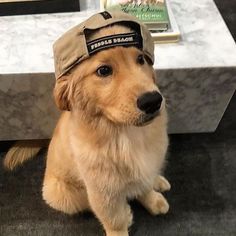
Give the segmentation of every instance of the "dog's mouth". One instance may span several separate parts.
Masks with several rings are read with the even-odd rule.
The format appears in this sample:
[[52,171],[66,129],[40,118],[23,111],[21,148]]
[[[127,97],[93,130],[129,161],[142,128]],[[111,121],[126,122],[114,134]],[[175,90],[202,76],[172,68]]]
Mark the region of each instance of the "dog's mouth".
[[150,124],[156,117],[160,115],[160,110],[158,110],[158,111],[152,114],[142,114],[139,118],[135,124],[135,126],[144,126]]

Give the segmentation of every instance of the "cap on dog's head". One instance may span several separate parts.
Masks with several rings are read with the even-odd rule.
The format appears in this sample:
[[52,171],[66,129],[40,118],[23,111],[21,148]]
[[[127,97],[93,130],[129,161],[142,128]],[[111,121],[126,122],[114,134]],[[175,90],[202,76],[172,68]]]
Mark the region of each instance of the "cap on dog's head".
[[[126,46],[124,47],[134,46],[142,50],[145,55],[149,58],[151,63],[154,64],[154,45],[153,40],[148,30],[145,25],[141,23],[134,17],[130,15],[120,11],[116,11],[110,12],[105,11],[94,15],[82,23],[78,25],[71,29],[60,37],[55,43],[53,47],[54,51],[54,55],[55,73],[56,79],[58,79],[65,74],[76,65],[88,58],[95,53],[102,50],[117,46]],[[91,41],[87,41],[87,36],[90,32],[115,24],[122,24],[131,28],[135,31],[134,32],[125,34],[119,34],[96,38]]]
[[150,33],[147,28],[134,17],[125,13],[118,11],[112,12],[103,12],[94,15],[84,22],[73,28],[67,32],[55,42],[54,47],[55,68],[56,74],[56,81],[54,89],[54,98],[59,109],[70,111],[88,122],[95,123],[102,120],[117,125],[133,125],[138,126],[147,124],[156,118],[161,112],[163,106],[162,97],[155,82],[155,72],[153,67],[154,57],[154,44]]

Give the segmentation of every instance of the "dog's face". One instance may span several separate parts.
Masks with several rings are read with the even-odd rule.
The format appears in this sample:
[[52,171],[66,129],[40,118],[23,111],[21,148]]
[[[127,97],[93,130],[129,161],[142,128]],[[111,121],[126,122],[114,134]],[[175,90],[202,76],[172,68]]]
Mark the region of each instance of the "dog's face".
[[[154,81],[155,77],[153,67],[149,64],[147,59],[141,51],[134,47],[115,47],[97,53],[77,66],[68,74],[58,80],[56,84],[54,92],[57,104],[62,109],[69,109],[73,111],[83,111],[84,115],[91,119],[102,116],[117,124],[126,125],[134,125],[139,126],[147,124],[159,114],[164,106],[159,90]],[[127,28],[119,26],[113,26],[106,31],[111,31],[111,29],[117,33],[121,32],[120,28],[127,32]]]

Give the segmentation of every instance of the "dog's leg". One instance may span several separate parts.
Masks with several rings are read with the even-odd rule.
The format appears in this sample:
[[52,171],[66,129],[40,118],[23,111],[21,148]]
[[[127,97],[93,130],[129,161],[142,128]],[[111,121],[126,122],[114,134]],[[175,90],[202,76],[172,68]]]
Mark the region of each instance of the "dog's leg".
[[65,180],[62,178],[58,178],[53,176],[49,176],[45,175],[44,183],[42,193],[43,191],[43,198],[46,202],[48,204],[53,208],[68,214],[72,214],[83,211],[89,209],[89,205],[87,197],[87,193],[85,187],[81,184],[75,181],[69,180]]
[[128,236],[128,228],[132,223],[132,213],[130,207],[127,202],[126,199],[119,197],[109,197],[102,193],[98,193],[98,191],[94,191],[88,190],[88,196],[91,207],[93,211],[97,217],[103,225],[106,232],[106,236]]
[[169,205],[168,203],[162,194],[153,190],[151,190],[151,191],[139,197],[138,196],[138,200],[150,213],[154,215],[161,214],[165,214],[167,213],[169,209]]
[[157,191],[162,192],[169,191],[171,189],[171,185],[170,184],[166,178],[160,175],[158,175],[155,180],[154,183],[154,189]]

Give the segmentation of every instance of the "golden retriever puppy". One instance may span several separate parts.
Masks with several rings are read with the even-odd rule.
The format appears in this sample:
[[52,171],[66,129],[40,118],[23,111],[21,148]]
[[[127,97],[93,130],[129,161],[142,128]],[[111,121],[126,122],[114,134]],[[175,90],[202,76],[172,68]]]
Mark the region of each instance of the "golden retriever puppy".
[[[136,198],[153,214],[167,213],[169,206],[163,195],[155,190],[168,190],[170,185],[160,174],[166,152],[168,141],[166,129],[167,123],[165,104],[155,83],[155,76],[153,68],[149,65],[141,51],[133,47],[115,47],[100,52],[78,65],[56,83],[54,93],[56,102],[59,108],[64,109],[69,107],[70,111],[63,113],[57,125],[48,151],[47,164],[43,187],[43,198],[51,207],[69,214],[80,212],[86,210],[92,210],[103,225],[108,235],[128,235],[128,228],[132,222],[132,213],[126,200]],[[106,35],[130,32],[128,28],[120,26],[102,28],[97,34]]]
[[[161,174],[168,145],[167,126],[167,116],[165,106],[165,101],[155,83],[155,73],[150,60],[142,49],[132,46],[121,46],[117,45],[97,52],[77,64],[73,64],[56,82],[54,90],[54,96],[57,105],[63,112],[56,127],[48,150],[46,170],[43,185],[43,199],[53,208],[66,213],[72,214],[89,210],[93,212],[104,227],[107,236],[127,236],[129,227],[132,223],[132,213],[128,203],[128,199],[137,199],[152,215],[168,213],[169,205],[161,192],[170,189],[170,184]],[[109,44],[109,35],[130,35],[134,30],[127,26],[119,24],[111,24],[88,35],[88,40],[97,43],[94,47],[103,45],[95,39],[100,38],[107,41],[102,44]]]

